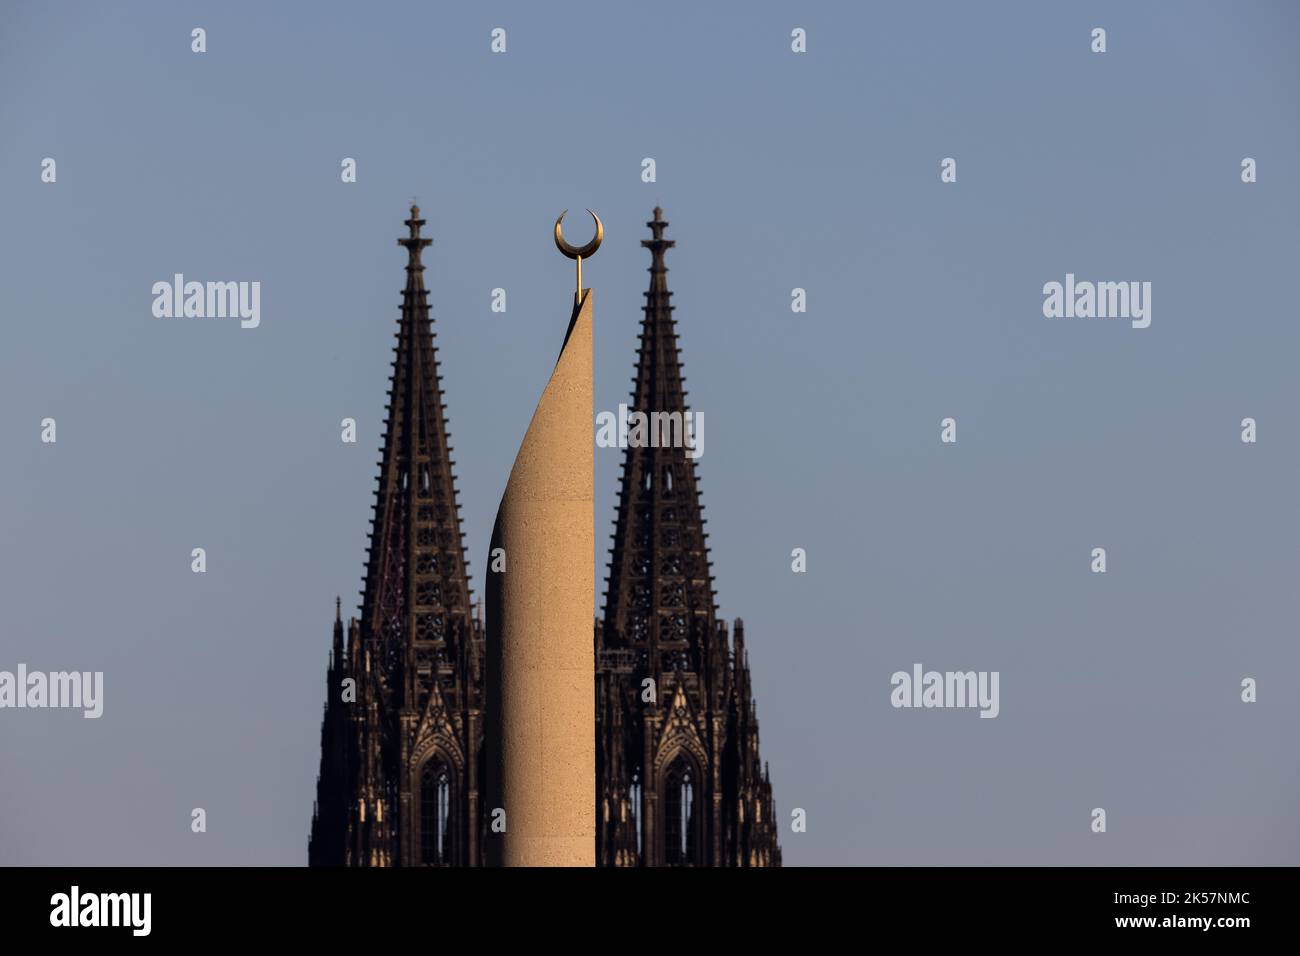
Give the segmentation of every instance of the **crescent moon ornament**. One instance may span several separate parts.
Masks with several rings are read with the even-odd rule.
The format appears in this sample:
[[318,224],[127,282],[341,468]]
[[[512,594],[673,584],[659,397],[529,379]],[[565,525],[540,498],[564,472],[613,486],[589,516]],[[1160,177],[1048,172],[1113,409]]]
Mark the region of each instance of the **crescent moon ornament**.
[[582,259],[591,257],[598,249],[603,239],[603,224],[597,215],[588,208],[589,213],[595,222],[596,230],[594,238],[583,247],[575,247],[564,239],[562,231],[562,222],[568,210],[563,211],[557,219],[554,228],[554,236],[556,245],[560,252],[570,258],[575,260],[576,266],[576,281],[575,300],[581,298],[582,288]]

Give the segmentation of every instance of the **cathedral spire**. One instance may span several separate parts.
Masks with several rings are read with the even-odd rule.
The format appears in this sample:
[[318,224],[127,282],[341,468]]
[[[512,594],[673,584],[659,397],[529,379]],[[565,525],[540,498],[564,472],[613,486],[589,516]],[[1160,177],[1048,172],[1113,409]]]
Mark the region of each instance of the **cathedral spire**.
[[396,241],[408,251],[407,274],[401,309],[369,551],[362,612],[367,638],[376,641],[382,663],[390,668],[416,642],[441,642],[470,616],[471,603],[440,377],[420,254],[433,241],[420,235],[426,222],[413,202],[406,224],[409,234]]
[[308,848],[312,865],[461,865],[478,863],[482,818],[479,783],[483,775],[482,626],[473,617],[449,437],[421,255],[432,242],[420,233],[426,222],[413,201],[405,235],[396,241],[408,254],[373,511],[360,621],[351,617],[345,627],[338,601],[324,715],[317,807]]
[[731,648],[725,622],[718,619],[696,465],[703,448],[702,417],[688,408],[664,254],[676,244],[668,238],[661,208],[648,224],[652,238],[641,241],[651,258],[625,452],[602,632],[597,633],[597,853],[603,865],[688,866],[767,866],[780,864],[769,782],[762,778],[742,622],[737,618]]
[[[692,414],[688,411],[664,253],[676,244],[663,236],[668,224],[658,206],[648,226],[653,236],[640,244],[651,251],[650,277],[642,324],[637,369],[629,416],[639,411],[651,417],[639,443],[635,422],[630,430],[624,462],[607,593],[605,621],[612,646],[633,645],[648,652],[654,646],[673,654],[683,652],[696,635],[709,635],[713,629],[715,601],[694,457],[686,446]],[[658,435],[649,433],[655,422],[667,422]]]
[[652,262],[650,269],[652,276],[651,293],[659,293],[666,297],[669,293],[666,284],[666,274],[667,270],[664,260],[665,250],[675,247],[675,241],[664,238],[663,234],[669,222],[663,220],[661,207],[656,206],[654,210],[654,219],[646,224],[652,231],[653,239],[641,241],[642,246],[651,250]]
[[[407,267],[408,271],[415,271],[422,272],[424,267],[421,261],[421,251],[432,244],[432,240],[420,237],[420,230],[428,221],[420,217],[420,209],[414,202],[410,208],[410,217],[403,223],[409,227],[409,237],[398,238],[397,242],[408,250],[410,258]],[[422,289],[423,284],[421,279],[419,284]]]

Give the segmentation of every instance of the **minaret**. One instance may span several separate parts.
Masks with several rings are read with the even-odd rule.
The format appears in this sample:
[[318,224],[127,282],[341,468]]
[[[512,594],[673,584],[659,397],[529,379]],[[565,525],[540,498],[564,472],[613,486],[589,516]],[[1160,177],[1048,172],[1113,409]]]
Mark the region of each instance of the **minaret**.
[[603,624],[597,634],[597,852],[600,865],[749,865],[780,864],[774,830],[750,839],[755,819],[772,819],[771,790],[751,761],[757,758],[757,729],[738,621],[736,654],[731,653],[725,622],[718,621],[694,448],[702,448],[702,420],[691,421],[664,255],[676,243],[663,237],[667,224],[658,207],[648,225],[653,237],[641,243],[652,255],[629,420],[638,412],[667,423],[669,434],[638,442],[635,423],[631,424],[623,465]]
[[[409,234],[397,240],[408,256],[369,547],[360,621],[351,624],[343,674],[332,673],[326,721],[336,705],[347,713],[347,738],[344,772],[327,763],[330,749],[323,740],[321,779],[346,775],[349,798],[345,861],[357,865],[461,865],[477,863],[481,838],[482,632],[473,615],[451,452],[421,255],[432,241],[420,235],[426,221],[413,203],[406,224]],[[342,700],[334,681],[354,680],[355,701]],[[321,860],[333,853],[324,849],[331,827],[320,826]],[[340,639],[342,621],[336,621],[336,647]]]
[[[507,866],[594,866],[595,859],[594,653],[587,637],[595,615],[592,347],[593,298],[591,289],[581,289],[580,257],[574,306],[560,354],[535,409],[502,496],[490,544],[490,555],[500,555],[504,566],[492,567],[487,578],[489,792],[494,813],[502,810],[505,827],[491,837],[489,862]],[[585,250],[597,248],[602,231],[597,219],[597,237]],[[557,246],[563,240],[556,222]]]

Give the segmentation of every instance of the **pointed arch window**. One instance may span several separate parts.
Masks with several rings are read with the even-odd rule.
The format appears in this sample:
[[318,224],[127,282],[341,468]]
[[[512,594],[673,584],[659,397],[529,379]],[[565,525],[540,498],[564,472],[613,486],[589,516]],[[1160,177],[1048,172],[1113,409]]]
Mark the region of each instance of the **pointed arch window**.
[[636,848],[638,859],[642,856],[642,828],[641,824],[642,814],[643,791],[639,772],[633,772],[630,794],[630,800],[632,809],[633,825],[636,836]]
[[448,866],[453,864],[452,853],[452,779],[450,770],[442,760],[434,757],[425,764],[421,774],[420,813],[421,862],[425,865],[436,866]]
[[671,866],[695,866],[700,864],[699,849],[699,781],[689,760],[682,754],[676,758],[669,767],[665,777],[665,816],[664,827],[665,847],[664,862]]

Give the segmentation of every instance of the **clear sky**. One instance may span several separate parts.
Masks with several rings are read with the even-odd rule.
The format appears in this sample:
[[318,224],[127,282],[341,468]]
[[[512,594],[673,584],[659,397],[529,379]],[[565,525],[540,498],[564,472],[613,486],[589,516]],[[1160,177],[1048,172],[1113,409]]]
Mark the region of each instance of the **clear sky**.
[[[596,408],[628,400],[647,265],[645,222],[660,203],[678,246],[667,256],[692,407],[708,421],[700,472],[722,614],[743,619],[780,820],[804,808],[808,832],[781,837],[787,864],[1300,864],[1300,648],[1296,640],[1300,449],[1296,297],[1300,8],[1291,3],[244,3],[16,4],[0,7],[0,669],[104,671],[104,714],[0,709],[0,864],[304,864],[335,594],[357,603],[405,253],[395,243],[414,195],[436,240],[425,256],[476,593],[499,495],[566,328],[574,274],[549,237],[559,210],[597,209],[607,238],[583,274],[595,291]],[[891,673],[925,668],[1000,672],[1000,715],[890,707]],[[153,318],[151,285],[180,271],[189,279],[261,281],[261,322]],[[1152,282],[1152,323],[1043,317],[1043,285],[1070,273],[1082,280]],[[597,542],[612,533],[619,450],[597,449]],[[341,418],[358,419],[358,444],[339,442]],[[940,444],[939,421],[956,418],[958,443]],[[207,810],[208,833],[190,833],[191,808]],[[1107,573],[1089,572],[1092,548],[1107,548]],[[207,574],[190,573],[192,548],[207,549]],[[1258,703],[1240,702],[1242,678],[1258,680]],[[1241,183],[1242,157],[1258,161],[1258,183]],[[357,159],[358,182],[340,182],[342,158]],[[1258,420],[1258,443],[1239,440],[1245,416]],[[192,28],[207,29],[207,53],[190,52]],[[1107,53],[1090,52],[1092,28],[1107,29]],[[939,182],[944,157],[957,159],[957,183]],[[507,53],[489,51],[492,28],[507,30]],[[1092,808],[1106,808],[1107,833],[1090,832]],[[807,54],[790,51],[793,28],[807,29]],[[45,417],[57,419],[57,444],[39,441]],[[791,312],[792,288],[807,289],[807,313]],[[791,573],[794,547],[807,549],[807,574]],[[57,160],[57,183],[40,182],[43,158]],[[656,160],[657,183],[641,182],[643,158]],[[507,289],[507,312],[490,311],[496,287]]]

